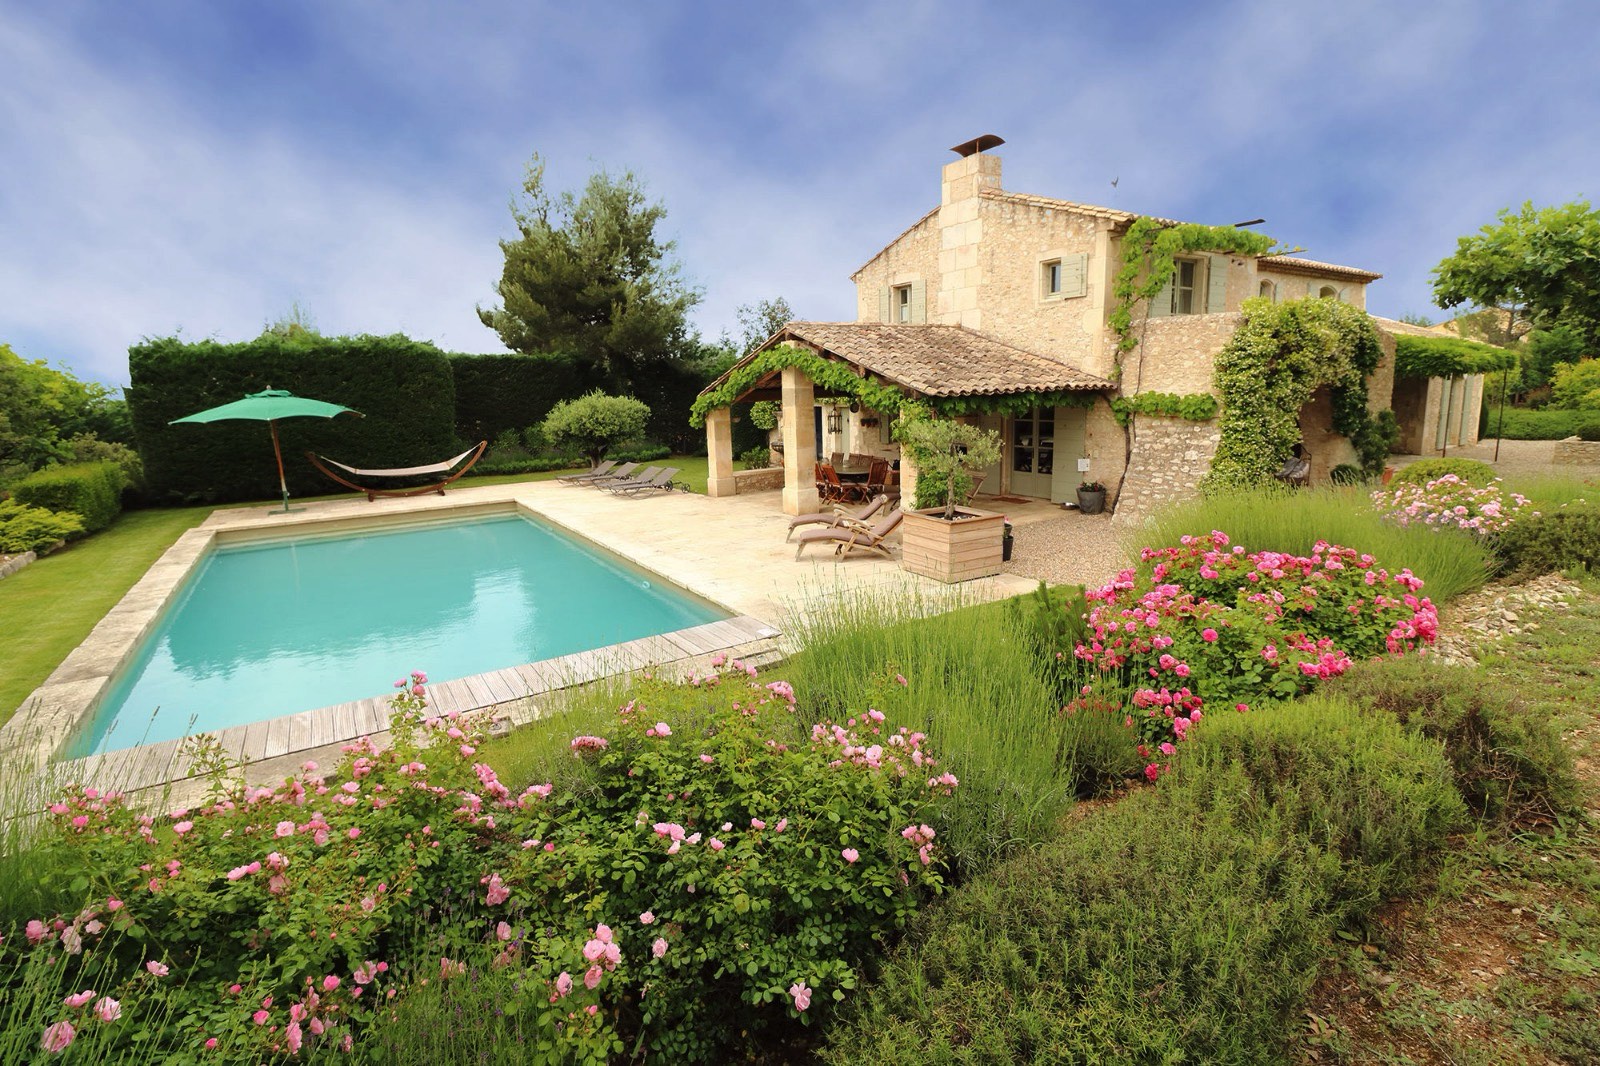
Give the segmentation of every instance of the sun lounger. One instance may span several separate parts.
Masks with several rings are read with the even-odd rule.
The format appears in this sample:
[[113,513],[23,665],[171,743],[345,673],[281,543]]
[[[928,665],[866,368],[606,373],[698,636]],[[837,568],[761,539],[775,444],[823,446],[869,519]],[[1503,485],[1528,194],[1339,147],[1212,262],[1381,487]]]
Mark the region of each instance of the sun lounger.
[[660,472],[661,467],[651,466],[635,473],[606,476],[583,483],[598,488],[606,489],[615,485],[639,482],[650,479]]
[[615,495],[635,496],[654,491],[671,491],[675,486],[673,480],[680,468],[669,468],[660,469],[652,478],[609,485],[605,487]]
[[637,463],[626,464],[625,468],[617,468],[616,460],[607,460],[597,466],[585,472],[561,476],[553,480],[571,485],[615,475],[625,475],[638,467]]
[[802,514],[790,519],[786,541],[791,540],[796,529],[804,525],[824,524],[830,526],[837,526],[847,519],[861,522],[865,522],[882,509],[889,499],[887,495],[877,495],[859,508],[835,507],[832,511]]
[[895,510],[872,525],[847,519],[837,526],[802,531],[797,540],[796,560],[810,544],[831,544],[835,546],[835,555],[846,557],[857,551],[871,552],[892,560],[894,557],[883,541],[898,528],[903,516],[903,511]]
[[[305,453],[312,465],[330,479],[352,490],[366,494],[370,503],[378,497],[407,497],[433,493],[444,495],[444,488],[465,474],[481,457],[488,445],[488,441],[483,441],[474,447],[450,459],[441,462],[406,468],[355,468],[309,451]],[[360,478],[388,478],[392,479],[426,477],[438,478],[425,485],[406,488],[379,488],[352,482],[329,468],[331,466]]]

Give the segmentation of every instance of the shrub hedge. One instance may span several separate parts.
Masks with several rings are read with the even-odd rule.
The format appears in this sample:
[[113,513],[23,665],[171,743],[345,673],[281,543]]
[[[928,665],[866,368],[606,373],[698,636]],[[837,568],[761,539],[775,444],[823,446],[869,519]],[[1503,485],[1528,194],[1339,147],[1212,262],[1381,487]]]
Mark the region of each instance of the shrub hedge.
[[534,356],[511,353],[477,355],[451,354],[448,362],[455,382],[455,423],[462,440],[492,440],[507,430],[523,431],[542,422],[552,407],[560,401],[576,397],[602,384],[574,360],[561,356]]
[[1424,485],[1429,482],[1451,474],[1474,486],[1484,486],[1498,476],[1493,467],[1477,460],[1444,457],[1422,459],[1408,465],[1397,472],[1391,480],[1391,484],[1413,484]]
[[169,421],[272,387],[288,388],[299,395],[341,404],[361,412],[365,417],[287,419],[278,424],[290,492],[300,494],[328,491],[330,484],[303,459],[306,449],[329,454],[344,462],[363,467],[403,467],[437,461],[456,453],[455,393],[449,360],[436,346],[399,335],[344,337],[303,336],[290,338],[270,334],[232,345],[209,341],[189,343],[171,337],[152,340],[130,347],[128,401],[152,499],[189,502],[272,498],[279,490],[266,425],[243,421],[171,426]]
[[1580,425],[1594,418],[1594,411],[1576,410],[1508,408],[1502,413],[1497,407],[1489,412],[1485,437],[1526,440],[1558,440],[1574,435]]
[[1600,505],[1579,500],[1552,511],[1521,518],[1502,535],[1496,549],[1510,571],[1521,574],[1534,575],[1579,568],[1593,572],[1600,564]]
[[874,987],[852,1000],[822,1057],[832,1063],[1033,1062],[1279,1062],[1336,927],[1368,913],[1378,900],[1413,885],[1445,833],[1465,816],[1438,745],[1344,702],[1320,699],[1256,714],[1214,716],[1176,771],[1153,788],[1075,825],[1061,838],[970,883],[927,913]]
[[84,533],[91,533],[109,525],[121,511],[121,493],[126,481],[121,466],[113,460],[51,467],[34,472],[16,483],[10,489],[13,498],[19,503],[53,512],[73,512],[81,518]]
[[83,533],[84,528],[78,515],[71,512],[54,512],[41,508],[24,505],[14,500],[0,500],[0,554],[19,554],[31,551],[38,552]]

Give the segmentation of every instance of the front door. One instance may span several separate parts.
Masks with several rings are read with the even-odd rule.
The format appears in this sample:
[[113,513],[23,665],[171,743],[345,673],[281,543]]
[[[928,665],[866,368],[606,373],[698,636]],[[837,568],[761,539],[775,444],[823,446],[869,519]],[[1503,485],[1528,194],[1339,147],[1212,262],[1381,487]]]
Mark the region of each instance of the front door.
[[1055,407],[1033,408],[1028,414],[1011,419],[1010,462],[1011,469],[1010,490],[1014,494],[1048,499],[1051,495],[1055,450]]

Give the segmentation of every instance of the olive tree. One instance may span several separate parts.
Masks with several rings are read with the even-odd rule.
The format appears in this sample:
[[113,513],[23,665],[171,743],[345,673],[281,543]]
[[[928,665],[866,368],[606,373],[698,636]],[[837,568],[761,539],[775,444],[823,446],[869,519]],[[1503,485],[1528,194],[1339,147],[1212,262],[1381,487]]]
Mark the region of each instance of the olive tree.
[[650,406],[632,397],[608,395],[597,390],[576,399],[558,403],[550,411],[541,425],[545,439],[554,448],[573,447],[587,457],[592,467],[600,464],[608,450],[621,443],[642,436],[650,415]]
[[910,448],[918,469],[916,502],[919,507],[945,506],[945,520],[954,520],[957,500],[972,484],[968,469],[988,467],[999,460],[1002,445],[1001,438],[994,431],[954,421],[921,417],[903,420],[899,432],[899,439]]

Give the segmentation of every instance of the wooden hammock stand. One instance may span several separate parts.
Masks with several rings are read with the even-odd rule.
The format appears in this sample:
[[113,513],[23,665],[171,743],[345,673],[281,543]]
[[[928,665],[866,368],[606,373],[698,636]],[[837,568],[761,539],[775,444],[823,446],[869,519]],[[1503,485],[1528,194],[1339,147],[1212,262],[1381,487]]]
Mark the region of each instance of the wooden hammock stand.
[[[485,451],[489,443],[486,439],[475,447],[447,461],[409,468],[369,469],[355,468],[309,451],[305,453],[310,462],[322,473],[335,482],[357,492],[365,493],[370,503],[378,497],[408,497],[434,493],[444,495],[445,486],[461,477],[475,464]],[[374,488],[352,482],[330,468],[324,462],[357,477],[370,478],[414,477],[448,473],[442,480],[423,486],[406,489],[392,489]],[[451,473],[449,472],[464,460],[465,464]]]

